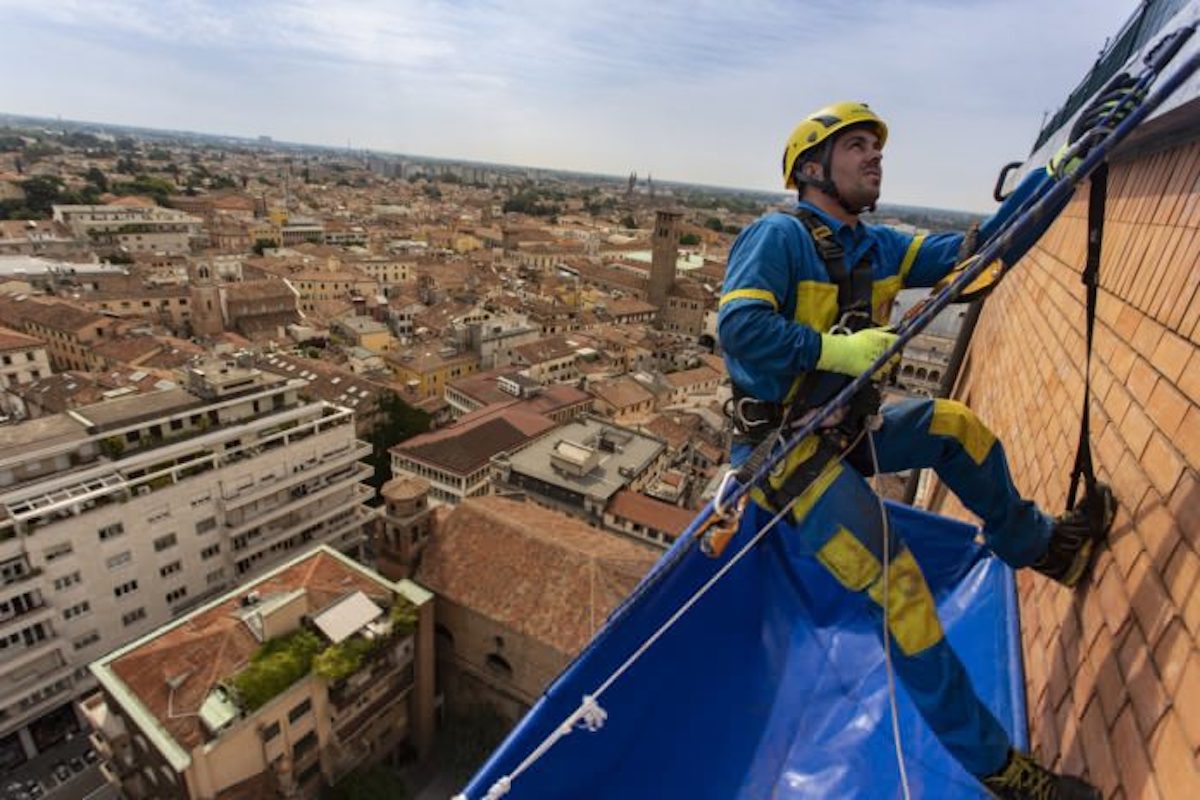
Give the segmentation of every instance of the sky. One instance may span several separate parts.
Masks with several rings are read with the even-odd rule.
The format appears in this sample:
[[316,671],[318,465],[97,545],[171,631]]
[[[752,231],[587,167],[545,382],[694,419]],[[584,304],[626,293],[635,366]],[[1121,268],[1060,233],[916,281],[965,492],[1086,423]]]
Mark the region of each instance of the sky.
[[245,136],[469,160],[644,177],[759,190],[781,190],[780,157],[788,134],[804,115],[836,99],[867,101],[890,125],[884,159],[883,202],[982,211],[992,209],[991,188],[1002,164],[1026,157],[1046,111],[1055,111],[1137,6],[1136,0],[690,0],[510,0],[506,3],[469,0],[221,0],[0,0],[0,112]]

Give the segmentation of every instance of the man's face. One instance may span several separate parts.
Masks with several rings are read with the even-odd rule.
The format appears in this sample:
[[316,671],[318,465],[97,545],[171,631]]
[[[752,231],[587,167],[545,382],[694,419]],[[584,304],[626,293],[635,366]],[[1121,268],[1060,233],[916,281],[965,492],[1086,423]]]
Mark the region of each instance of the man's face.
[[879,138],[869,127],[853,128],[839,136],[834,142],[831,160],[831,178],[842,198],[851,206],[866,208],[873,205],[880,197],[882,172],[882,150]]

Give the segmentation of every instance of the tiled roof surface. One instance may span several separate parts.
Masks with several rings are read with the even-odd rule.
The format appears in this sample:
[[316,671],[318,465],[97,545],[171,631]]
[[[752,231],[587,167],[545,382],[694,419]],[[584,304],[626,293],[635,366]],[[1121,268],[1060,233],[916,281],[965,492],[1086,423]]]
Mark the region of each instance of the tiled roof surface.
[[544,416],[507,404],[490,406],[464,416],[453,425],[411,438],[395,446],[391,451],[413,457],[458,473],[467,473],[482,467],[491,457],[508,451],[556,427],[556,423]]
[[[189,750],[207,740],[197,713],[212,688],[244,667],[260,644],[238,614],[241,597],[253,588],[264,598],[304,587],[310,614],[357,590],[390,604],[390,590],[329,554],[319,551],[275,575],[239,588],[238,593],[216,606],[201,611],[114,660],[109,666],[143,705],[184,749]],[[167,680],[188,675],[172,694]]]
[[455,509],[439,526],[424,555],[416,580],[436,593],[568,655],[577,654],[612,610],[624,599],[657,558],[647,546],[593,528],[572,517],[531,504],[496,497],[470,498]]
[[621,490],[613,498],[606,509],[609,513],[656,530],[663,531],[677,536],[682,534],[695,516],[694,512],[646,496],[629,490]]
[[654,395],[630,376],[622,376],[612,380],[600,382],[590,386],[589,390],[591,394],[619,410],[635,406],[642,403],[654,401]]
[[44,347],[44,342],[37,338],[27,335],[6,327],[0,327],[0,351],[18,350],[39,347]]

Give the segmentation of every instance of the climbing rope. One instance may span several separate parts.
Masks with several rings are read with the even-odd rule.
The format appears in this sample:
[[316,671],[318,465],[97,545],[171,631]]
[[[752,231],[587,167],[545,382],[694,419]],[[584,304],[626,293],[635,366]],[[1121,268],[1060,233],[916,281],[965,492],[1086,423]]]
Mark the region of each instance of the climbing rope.
[[[725,520],[733,509],[738,517],[750,488],[762,482],[784,457],[842,408],[921,331],[1027,230],[1043,223],[1046,216],[1059,213],[1078,185],[1104,163],[1111,151],[1200,67],[1200,52],[1196,53],[1142,100],[1086,154],[1074,172],[1063,176],[1035,203],[1014,217],[981,248],[975,261],[908,322],[899,325],[895,342],[867,369],[822,406],[814,410],[743,485],[726,476],[716,497],[704,508],[684,533],[685,542],[643,581],[636,592],[613,614],[610,625],[676,561],[700,540],[697,533],[710,526],[713,515]],[[584,695],[579,706],[509,773],[495,780],[481,800],[499,800],[510,792],[513,783],[559,741],[577,728],[595,732],[603,726],[608,714],[599,704],[600,697],[618,680],[743,558],[793,507],[800,495],[790,500],[663,623],[591,694]],[[1168,35],[1147,57],[1147,66],[1135,84],[1133,95],[1142,96],[1195,28],[1193,24]],[[884,639],[894,739],[904,796],[910,796],[900,735],[885,604],[884,609]],[[889,549],[886,510],[880,500],[884,529],[884,595],[886,604]],[[869,430],[866,426],[840,454],[845,457]],[[869,437],[872,459],[876,460],[873,438]],[[466,794],[458,794],[453,800],[469,800]]]

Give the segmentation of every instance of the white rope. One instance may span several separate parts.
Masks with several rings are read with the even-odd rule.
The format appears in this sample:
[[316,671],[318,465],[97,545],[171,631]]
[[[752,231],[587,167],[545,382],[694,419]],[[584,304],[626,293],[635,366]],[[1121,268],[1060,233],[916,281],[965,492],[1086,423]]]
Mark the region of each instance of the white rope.
[[[580,706],[550,734],[511,772],[496,781],[481,800],[500,800],[511,788],[512,782],[536,762],[555,744],[574,729],[577,723],[590,732],[598,731],[608,715],[597,703],[601,695],[614,683],[689,610],[753,548],[791,509],[800,498],[798,493],[723,566],[707,581],[596,689],[593,694],[584,696]],[[861,440],[866,428],[840,453],[839,460],[847,455]],[[454,796],[453,800],[470,800],[465,793]]]
[[879,505],[883,539],[882,546],[883,588],[883,637],[887,683],[894,745],[904,800],[911,800],[911,796],[901,738],[895,682],[891,650],[891,638],[888,619],[890,603],[889,581],[890,563],[890,530],[887,512],[879,486],[879,465],[870,421],[866,425],[868,443],[873,465],[872,485]]

